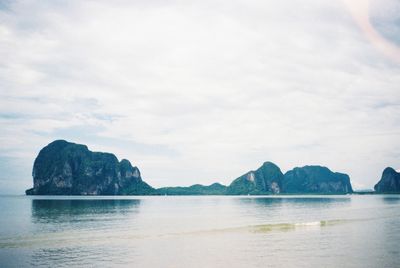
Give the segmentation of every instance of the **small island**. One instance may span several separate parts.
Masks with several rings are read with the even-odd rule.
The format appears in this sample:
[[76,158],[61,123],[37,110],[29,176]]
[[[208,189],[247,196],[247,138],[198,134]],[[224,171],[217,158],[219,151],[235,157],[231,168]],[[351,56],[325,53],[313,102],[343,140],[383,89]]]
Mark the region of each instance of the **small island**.
[[386,167],[388,168],[385,168],[382,174],[382,176],[380,180],[374,187],[376,193],[386,193],[391,194],[396,193],[400,193],[400,173],[390,167]]
[[94,152],[90,151],[86,145],[77,144],[61,140],[56,140],[49,144],[40,151],[34,162],[32,174],[33,178],[33,188],[26,190],[26,195],[146,195],[154,192],[154,189],[142,180],[140,172],[137,167],[133,167],[129,161],[124,159],[119,162],[115,155],[110,153]]

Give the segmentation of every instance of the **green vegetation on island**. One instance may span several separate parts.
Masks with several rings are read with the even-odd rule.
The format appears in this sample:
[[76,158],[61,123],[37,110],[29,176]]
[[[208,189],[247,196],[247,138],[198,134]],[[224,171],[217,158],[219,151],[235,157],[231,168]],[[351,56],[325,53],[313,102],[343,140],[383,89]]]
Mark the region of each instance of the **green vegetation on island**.
[[137,167],[133,167],[129,161],[124,159],[120,163],[115,155],[109,153],[95,152],[88,150],[87,146],[68,142],[63,140],[56,140],[42,149],[35,160],[32,173],[33,177],[34,187],[26,191],[26,195],[137,195],[152,194],[155,190],[141,179],[140,171]]
[[226,193],[227,187],[219,183],[213,183],[212,185],[206,186],[198,184],[193,185],[188,187],[165,187],[157,189],[157,193],[161,195],[225,195]]

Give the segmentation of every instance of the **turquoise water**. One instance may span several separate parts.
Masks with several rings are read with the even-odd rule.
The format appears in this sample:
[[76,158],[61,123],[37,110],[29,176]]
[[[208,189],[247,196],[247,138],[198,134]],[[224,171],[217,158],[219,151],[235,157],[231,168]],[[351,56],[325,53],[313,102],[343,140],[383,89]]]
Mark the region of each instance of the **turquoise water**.
[[400,267],[400,195],[378,195],[358,196],[349,196],[231,197],[227,196],[185,197],[160,196],[156,197],[48,197],[0,196],[0,267],[25,267],[29,266],[48,267],[219,267]]

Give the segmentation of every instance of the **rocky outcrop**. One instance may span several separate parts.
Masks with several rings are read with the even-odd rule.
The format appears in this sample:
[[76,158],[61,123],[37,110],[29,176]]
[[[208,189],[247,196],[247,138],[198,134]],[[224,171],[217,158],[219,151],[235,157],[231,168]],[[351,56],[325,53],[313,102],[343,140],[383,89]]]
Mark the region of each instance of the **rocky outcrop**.
[[343,173],[333,172],[326,167],[318,166],[305,166],[303,167],[297,167],[285,173],[283,181],[283,192],[291,194],[343,194],[352,193],[353,191],[350,181],[349,175]]
[[400,193],[400,173],[395,171],[392,167],[388,167],[384,169],[382,176],[380,180],[374,187],[374,188],[377,193]]
[[345,194],[353,192],[349,176],[343,173],[333,172],[326,167],[318,166],[311,166],[297,167],[287,172],[283,175],[278,166],[270,162],[265,162],[260,168],[255,171],[251,171],[234,180],[229,186],[227,190],[227,194],[240,195],[247,194],[254,195],[277,194]]
[[129,161],[125,159],[119,162],[116,156],[110,153],[94,152],[90,151],[86,145],[77,144],[61,140],[56,140],[45,147],[40,151],[34,162],[32,176],[33,174],[33,188],[26,191],[26,195],[128,195],[132,194],[135,195],[152,193],[154,189],[142,180],[138,167],[133,167]]
[[198,184],[193,185],[188,187],[166,187],[157,189],[157,194],[164,195],[222,195],[226,194],[227,187],[219,183],[213,183],[213,184],[206,186]]
[[250,171],[236,179],[230,184],[227,190],[227,193],[233,195],[239,195],[248,194],[252,195],[271,194],[278,194],[282,192],[282,185],[283,175],[281,171],[278,166],[271,162],[265,162],[261,167],[254,171]]

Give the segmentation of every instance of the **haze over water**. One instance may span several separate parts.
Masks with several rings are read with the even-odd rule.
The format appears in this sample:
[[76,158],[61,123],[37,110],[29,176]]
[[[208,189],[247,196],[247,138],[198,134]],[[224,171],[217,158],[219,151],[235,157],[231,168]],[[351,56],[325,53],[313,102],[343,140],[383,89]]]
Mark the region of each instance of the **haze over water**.
[[46,197],[0,196],[0,227],[0,267],[42,266],[47,267],[70,267],[83,266],[87,267],[112,266],[157,267],[383,267],[400,267],[400,253],[398,245],[400,238],[400,196],[390,195],[379,195],[357,196],[303,196],[241,197],[224,196],[180,197],[165,196],[151,197]]

